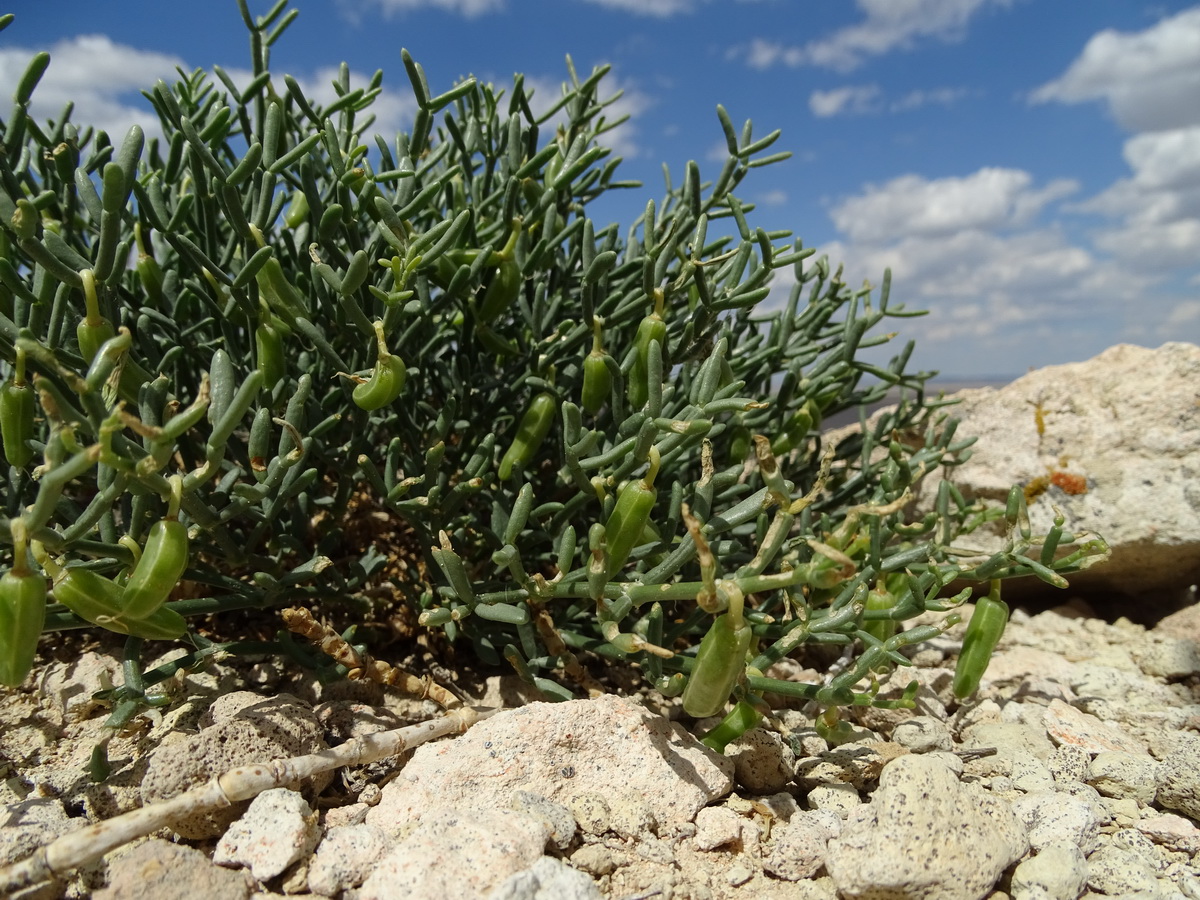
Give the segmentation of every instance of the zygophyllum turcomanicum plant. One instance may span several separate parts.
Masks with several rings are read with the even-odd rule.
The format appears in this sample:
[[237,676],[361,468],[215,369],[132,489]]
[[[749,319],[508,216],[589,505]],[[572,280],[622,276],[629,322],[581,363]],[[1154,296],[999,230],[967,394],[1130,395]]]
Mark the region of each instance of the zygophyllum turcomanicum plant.
[[[365,666],[350,629],[399,615],[517,674],[551,700],[597,691],[596,658],[634,662],[652,687],[698,719],[732,711],[707,740],[716,747],[758,722],[764,692],[816,701],[820,729],[836,740],[847,705],[906,705],[915,691],[885,699],[871,673],[907,662],[903,648],[939,634],[972,589],[946,596],[953,580],[983,586],[955,689],[974,691],[1006,616],[998,580],[1032,574],[1054,584],[1104,555],[1103,543],[1060,533],[1031,537],[1018,490],[1006,511],[969,502],[946,480],[923,510],[912,502],[922,476],[961,463],[970,451],[941,403],[925,399],[926,373],[906,373],[910,343],[885,366],[862,361],[859,351],[890,342],[884,320],[917,314],[891,302],[889,277],[858,289],[787,232],[764,231],[735,192],[752,170],[788,156],[716,108],[729,156],[707,177],[693,161],[627,226],[592,221],[588,205],[610,189],[643,190],[616,177],[602,67],[536,106],[521,77],[503,88],[468,79],[435,94],[418,63],[401,54],[419,108],[408,131],[377,136],[371,110],[383,73],[354,88],[343,65],[334,102],[322,106],[268,67],[269,50],[294,15],[283,2],[257,20],[238,2],[252,39],[253,76],[241,84],[217,67],[155,84],[144,93],[160,120],[153,138],[139,126],[118,137],[73,121],[69,104],[55,120],[34,121],[27,107],[50,56],[36,54],[16,88],[0,144],[0,364],[5,480],[1,489],[0,676],[10,686],[26,678],[41,633],[96,627],[125,634],[125,683],[111,691],[114,727],[161,696],[154,687],[179,669],[203,666],[213,654],[278,653],[331,678]],[[847,650],[836,675],[808,684],[768,678],[771,664],[816,642]],[[289,607],[292,626],[338,656],[335,660],[290,633],[230,635],[230,612]],[[827,416],[877,400],[898,387],[901,402],[860,432],[831,443],[821,431]],[[1004,515],[1011,526],[1007,549],[986,557],[969,550],[972,529]],[[145,642],[174,642],[188,651],[165,667],[144,667]],[[771,278],[783,268],[795,275],[785,302],[770,303]],[[944,612],[941,624],[901,625],[924,611]]]

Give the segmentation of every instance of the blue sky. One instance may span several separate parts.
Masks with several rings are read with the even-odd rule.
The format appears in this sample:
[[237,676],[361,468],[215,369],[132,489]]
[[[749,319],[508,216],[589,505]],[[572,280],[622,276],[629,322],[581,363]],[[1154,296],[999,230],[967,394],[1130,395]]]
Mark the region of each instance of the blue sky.
[[[1015,376],[1033,367],[1085,359],[1120,341],[1156,346],[1167,340],[1200,341],[1200,4],[1127,0],[570,0],[292,0],[301,15],[274,49],[271,68],[332,99],[331,69],[346,60],[360,83],[383,68],[385,93],[377,112],[384,130],[407,126],[414,106],[398,53],[405,46],[425,68],[435,93],[467,73],[503,86],[520,70],[547,98],[556,94],[569,52],[580,72],[611,63],[610,89],[625,91],[618,106],[632,118],[614,137],[624,177],[641,179],[647,188],[614,197],[592,215],[627,222],[661,191],[663,162],[677,175],[693,157],[710,178],[720,169],[723,140],[714,107],[723,103],[738,126],[750,117],[759,136],[778,127],[792,160],[757,171],[738,192],[758,205],[751,220],[769,229],[786,227],[845,267],[852,285],[893,269],[893,298],[932,315],[897,321],[902,336],[917,339],[914,364],[960,378]],[[39,116],[57,116],[68,98],[76,102],[75,122],[95,123],[120,136],[131,122],[153,119],[137,90],[174,71],[219,65],[244,82],[249,44],[234,0],[193,3],[18,0],[15,23],[0,36],[0,83],[13,84],[34,51],[50,50],[53,61],[34,98]],[[262,14],[273,4],[250,0],[251,11]]]

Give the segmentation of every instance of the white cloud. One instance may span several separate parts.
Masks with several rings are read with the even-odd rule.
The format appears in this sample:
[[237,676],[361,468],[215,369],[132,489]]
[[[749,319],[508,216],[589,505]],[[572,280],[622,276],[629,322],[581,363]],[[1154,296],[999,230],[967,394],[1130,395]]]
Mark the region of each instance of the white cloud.
[[857,5],[864,15],[863,21],[802,45],[787,45],[774,40],[756,39],[747,46],[732,49],[731,56],[744,56],[748,64],[755,68],[767,68],[776,64],[791,66],[814,65],[845,72],[857,68],[867,57],[882,55],[896,49],[911,49],[921,40],[933,38],[946,42],[957,42],[964,38],[969,19],[988,6],[1009,6],[1013,0],[857,0]]
[[[135,122],[150,135],[161,134],[157,116],[140,91],[150,89],[159,78],[172,84],[178,77],[177,68],[190,73],[191,67],[178,57],[116,43],[107,35],[81,35],[55,43],[49,50],[52,60],[33,96],[30,109],[36,120],[58,119],[67,101],[75,103],[70,121],[81,127],[89,125],[105,130],[117,143]],[[416,106],[405,81],[403,95],[384,88],[369,109],[377,118],[371,130],[392,137],[405,121],[410,121]],[[311,75],[295,76],[307,96],[326,106],[338,97],[331,83],[338,75],[338,67],[326,67]],[[0,83],[16,83],[34,51],[20,48],[0,49]],[[238,86],[250,83],[252,72],[230,67],[226,72]],[[370,76],[351,71],[351,86],[365,86]],[[218,91],[225,91],[224,85],[214,76],[209,76]],[[275,88],[284,94],[281,72]]]
[[[386,18],[423,9],[435,9],[469,18],[505,10],[505,0],[337,0],[344,15],[356,22],[360,20],[366,7],[378,7]],[[693,12],[700,3],[708,0],[584,0],[614,11],[658,18],[663,18]]]
[[1200,186],[1200,125],[1176,130],[1157,132],[1136,136],[1127,142],[1124,149],[1125,158],[1135,173],[1135,180],[1150,189],[1166,189],[1195,187]]
[[[173,80],[176,67],[188,68],[180,57],[116,44],[106,35],[92,34],[62,40],[49,47],[51,61],[34,94],[30,106],[35,120],[57,119],[68,101],[75,103],[70,121],[78,125],[92,125],[105,129],[117,143],[132,124],[139,124],[148,131],[157,130],[157,118],[150,106],[137,92],[151,88],[157,79]],[[16,84],[35,51],[18,47],[0,48],[0,83]]]
[[774,189],[764,193],[759,196],[759,202],[766,206],[781,206],[787,204],[789,200],[789,196],[787,192],[781,189]]
[[1165,325],[1178,333],[1185,329],[1193,329],[1200,328],[1200,300],[1186,300],[1178,303],[1167,316]]
[[589,2],[613,10],[660,18],[664,18],[683,13],[691,13],[696,7],[696,0],[586,0]]
[[1033,103],[1057,102],[1076,103],[1094,100],[1106,101],[1114,118],[1124,127],[1134,131],[1147,131],[1171,129],[1200,123],[1200,7],[1194,7],[1163,20],[1142,32],[1128,33],[1106,30],[1096,33],[1063,75],[1035,90],[1030,96]]
[[959,178],[929,179],[910,174],[842,199],[831,207],[830,216],[844,238],[819,248],[835,263],[845,261],[847,283],[855,284],[865,276],[877,285],[885,268],[892,269],[894,301],[930,311],[930,316],[904,325],[902,336],[917,336],[919,356],[938,359],[950,373],[1013,373],[1044,361],[1043,347],[1060,344],[1082,359],[1101,350],[1117,332],[1157,342],[1175,336],[1194,313],[1188,303],[1176,304],[1153,292],[1159,274],[1129,266],[1098,243],[1093,247],[1074,241],[1060,226],[1043,222],[1078,185],[1065,179],[1038,185],[1029,173],[1011,169],[985,168]]
[[925,106],[934,105],[950,106],[968,94],[966,88],[938,88],[929,90],[914,90],[889,105],[889,109],[893,112],[898,112],[921,108]]
[[407,13],[426,8],[430,8],[469,18],[473,18],[489,13],[504,10],[504,0],[338,0],[339,7],[345,16],[356,22],[360,20],[366,7],[378,7],[386,18]]
[[968,230],[1013,228],[1025,225],[1049,203],[1078,190],[1074,182],[1063,179],[1053,181],[1041,188],[1033,188],[1033,178],[1025,171],[997,168],[984,168],[969,176],[929,180],[917,175],[904,175],[881,185],[868,185],[863,193],[842,200],[831,209],[831,217],[838,228],[856,242],[885,242],[909,235],[925,238],[939,238]]
[[951,105],[968,93],[965,88],[939,88],[927,90],[914,90],[900,98],[885,102],[878,84],[849,85],[825,91],[817,90],[810,94],[809,109],[815,116],[824,118],[840,115],[859,115],[876,114],[885,111],[896,113],[905,112],[931,105]]
[[1116,221],[1103,227],[1095,235],[1095,243],[1133,269],[1150,273],[1171,269],[1197,270],[1200,259],[1200,125],[1187,128],[1136,135],[1125,143],[1124,155],[1132,171],[1132,177],[1119,180],[1098,195],[1077,205],[1077,211],[1102,214]]
[[1200,6],[1162,20],[1141,32],[1125,33],[1107,30],[1095,34],[1063,75],[1033,92],[1030,100],[1035,103],[1105,101],[1117,122],[1137,133],[1126,141],[1122,152],[1132,174],[1075,207],[1075,211],[1098,214],[1111,218],[1094,235],[1095,244],[1136,271],[1154,275],[1165,269],[1196,270],[1200,252]]
[[822,118],[839,115],[872,113],[881,109],[879,99],[881,91],[877,85],[846,86],[826,91],[817,90],[810,93],[809,104],[810,111],[816,116]]

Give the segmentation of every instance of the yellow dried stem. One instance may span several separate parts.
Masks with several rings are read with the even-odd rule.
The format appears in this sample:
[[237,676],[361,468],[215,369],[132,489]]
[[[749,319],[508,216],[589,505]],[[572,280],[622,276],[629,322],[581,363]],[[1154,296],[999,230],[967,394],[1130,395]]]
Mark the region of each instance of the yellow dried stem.
[[402,669],[359,652],[333,629],[317,622],[307,608],[287,608],[281,614],[287,628],[314,643],[321,651],[349,669],[347,677],[352,680],[369,680],[383,685],[395,687],[407,696],[432,700],[444,709],[451,709],[461,705],[461,700],[448,690],[435,682],[431,676],[418,677]]
[[529,604],[534,614],[534,625],[548,652],[562,660],[563,668],[568,677],[587,691],[591,699],[606,693],[601,684],[591,675],[574,654],[569,649],[558,633],[551,616],[540,603],[530,597]]

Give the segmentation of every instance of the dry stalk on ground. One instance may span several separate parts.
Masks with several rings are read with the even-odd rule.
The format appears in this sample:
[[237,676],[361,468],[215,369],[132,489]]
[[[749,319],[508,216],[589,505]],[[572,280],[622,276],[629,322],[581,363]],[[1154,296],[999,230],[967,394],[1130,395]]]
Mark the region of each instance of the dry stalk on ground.
[[0,869],[0,895],[10,895],[17,890],[61,876],[72,869],[96,861],[110,851],[180,819],[208,810],[255,798],[261,792],[342,767],[363,765],[398,754],[431,740],[464,732],[473,724],[496,713],[497,709],[461,707],[431,721],[365,736],[324,751],[290,759],[282,759],[236,767],[183,794],[71,832],[38,849],[33,855]]

